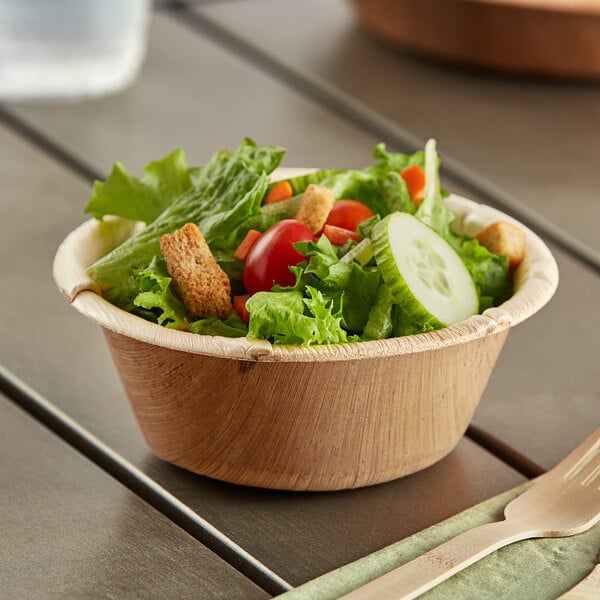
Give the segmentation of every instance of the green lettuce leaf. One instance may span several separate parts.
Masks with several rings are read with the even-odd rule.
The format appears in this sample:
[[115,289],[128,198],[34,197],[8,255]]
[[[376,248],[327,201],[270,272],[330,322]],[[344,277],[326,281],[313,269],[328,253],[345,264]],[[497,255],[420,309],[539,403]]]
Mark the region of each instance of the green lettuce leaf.
[[360,334],[365,326],[381,280],[381,276],[377,270],[364,268],[356,262],[343,262],[338,257],[336,249],[325,236],[321,236],[316,243],[306,241],[294,245],[308,260],[296,267],[297,281],[296,288],[302,290],[307,286],[319,290],[325,298],[329,298],[341,312],[343,326],[347,331]]
[[133,300],[133,305],[131,312],[168,328],[185,329],[193,333],[208,335],[218,335],[228,337],[243,337],[247,335],[248,329],[234,311],[224,320],[214,317],[203,319],[197,319],[189,313],[183,304],[173,292],[170,278],[167,274],[165,261],[155,257],[147,268],[134,270],[139,286],[139,291]]
[[179,148],[159,160],[151,163],[143,169],[145,174],[141,180],[130,175],[122,163],[116,162],[106,182],[94,181],[93,194],[84,210],[99,220],[108,215],[118,216],[147,223],[151,222],[171,204],[173,200],[192,187],[191,175],[195,170],[188,167],[184,151]]
[[207,318],[195,321],[189,325],[188,329],[193,333],[205,335],[216,335],[233,338],[244,337],[248,334],[248,328],[235,313],[231,313],[224,321],[216,317]]
[[393,330],[392,335],[395,337],[424,333],[438,329],[437,325],[426,321],[422,323],[416,323],[400,305],[394,304],[392,307],[392,318]]
[[474,281],[480,300],[480,312],[492,306],[496,306],[508,299],[513,294],[513,285],[509,269],[509,261],[506,256],[495,254],[491,252],[474,239],[464,240],[459,250],[460,255]]
[[[344,170],[338,169],[328,169],[324,170],[318,170],[302,175],[286,179],[291,184],[293,195],[302,194],[309,184],[319,184],[335,175],[345,172]],[[278,181],[275,181],[269,185],[269,189],[275,185]]]
[[307,297],[297,290],[274,292],[258,292],[248,299],[246,306],[250,314],[248,337],[252,339],[267,339],[276,344],[297,345],[307,346],[313,344],[340,343],[348,341],[348,337],[341,325],[341,315],[334,310],[334,301],[325,298],[320,292],[310,287],[306,287]]
[[381,283],[377,290],[375,298],[368,315],[368,320],[364,327],[362,338],[365,340],[385,339],[391,336],[393,332],[393,326],[392,311],[394,303],[393,295],[389,288],[386,284]]
[[396,153],[388,152],[384,143],[379,143],[375,148],[373,155],[374,158],[379,160],[379,165],[371,168],[381,168],[382,165],[385,169],[398,172],[415,163],[423,169],[425,168],[425,155],[423,151],[418,151],[413,154]]
[[[294,195],[290,198],[277,202],[261,206],[257,214],[250,216],[248,220],[242,224],[236,233],[235,239],[238,243],[242,241],[249,229],[254,229],[260,231],[264,231],[277,222],[287,218],[292,218],[301,203],[303,192],[309,184],[321,184],[344,171],[337,169],[329,169],[316,171],[303,175],[287,179],[291,186]],[[277,183],[282,180],[278,180],[273,182],[269,183],[265,195]]]
[[134,270],[133,274],[139,286],[138,292],[132,302],[131,312],[164,326],[179,329],[187,328],[189,323],[189,313],[177,296],[173,293],[170,285],[171,279],[167,274],[165,262],[154,258],[146,268]]
[[398,173],[394,171],[378,170],[367,170],[363,171],[351,170],[322,181],[323,185],[330,188],[337,199],[355,199],[369,206],[374,212],[384,216],[392,212],[401,210],[414,212],[414,206],[410,198],[406,185]]
[[189,222],[197,224],[210,247],[218,249],[232,245],[231,238],[238,227],[252,214],[258,212],[261,200],[266,190],[268,175],[277,167],[283,156],[283,149],[279,147],[258,147],[252,141],[245,139],[234,152],[218,151],[201,171],[196,185],[173,201],[164,211],[141,232],[130,238],[88,268],[88,272],[93,281],[101,288],[105,297],[114,304],[127,310],[139,290],[139,283],[134,274],[136,269],[144,268],[156,256],[160,256],[159,240],[163,234],[172,232]]
[[[145,167],[141,180],[130,175],[122,164],[116,163],[106,182],[94,182],[94,193],[85,209],[99,219],[112,214],[120,217],[148,224],[144,230],[128,238],[87,270],[108,300],[120,307],[159,324],[206,335],[267,339],[278,344],[305,345],[376,339],[420,333],[436,328],[428,323],[416,326],[393,298],[376,267],[369,238],[372,228],[381,218],[395,211],[410,212],[436,231],[458,251],[473,279],[480,298],[480,311],[506,300],[513,292],[507,258],[493,254],[474,240],[464,240],[449,229],[456,215],[445,206],[439,180],[439,163],[435,140],[428,140],[424,152],[409,154],[387,152],[383,143],[374,148],[375,164],[363,170],[324,170],[289,179],[295,196],[265,207],[261,204],[271,184],[267,177],[279,165],[285,150],[276,146],[260,147],[245,138],[235,151],[217,151],[202,169],[189,168],[183,151],[177,150]],[[243,294],[243,264],[233,253],[250,228],[264,231],[279,220],[294,216],[307,184],[319,183],[330,188],[336,198],[351,198],[363,202],[378,214],[359,227],[362,243],[350,242],[341,247],[333,246],[324,235],[316,241],[294,244],[306,259],[291,269],[296,275],[295,286],[254,294],[247,302],[251,322],[247,328],[234,312],[226,319],[197,319],[188,312],[175,293],[158,245],[160,237],[191,221],[201,229],[217,261],[229,276],[233,294]],[[427,184],[424,201],[416,209],[399,171],[414,163],[425,169]],[[106,233],[120,242],[124,236],[117,236],[105,221]]]

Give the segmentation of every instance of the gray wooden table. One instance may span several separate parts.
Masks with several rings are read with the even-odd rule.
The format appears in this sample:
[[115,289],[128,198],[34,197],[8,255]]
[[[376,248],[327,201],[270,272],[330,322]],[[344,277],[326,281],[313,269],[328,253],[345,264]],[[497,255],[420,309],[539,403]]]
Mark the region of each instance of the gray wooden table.
[[[149,36],[149,51],[140,79],[121,95],[78,104],[45,106],[6,104],[0,105],[0,331],[0,465],[0,589],[11,597],[157,597],[260,598],[274,595],[422,529],[509,488],[550,467],[600,423],[600,345],[596,321],[600,295],[598,227],[600,223],[600,86],[510,79],[436,65],[386,47],[362,32],[345,1],[235,0],[210,3],[161,3],[155,12]],[[556,297],[540,313],[512,331],[467,435],[447,458],[423,472],[379,486],[337,493],[289,493],[239,487],[187,473],[152,456],[140,435],[99,330],[69,307],[55,287],[50,274],[54,252],[64,236],[86,218],[82,212],[94,178],[105,178],[116,159],[134,170],[180,146],[193,164],[201,164],[218,148],[234,147],[243,136],[287,147],[285,166],[363,167],[380,140],[396,151],[412,151],[428,137],[436,137],[442,154],[444,187],[499,207],[523,219],[547,241],[559,263],[561,282]]]

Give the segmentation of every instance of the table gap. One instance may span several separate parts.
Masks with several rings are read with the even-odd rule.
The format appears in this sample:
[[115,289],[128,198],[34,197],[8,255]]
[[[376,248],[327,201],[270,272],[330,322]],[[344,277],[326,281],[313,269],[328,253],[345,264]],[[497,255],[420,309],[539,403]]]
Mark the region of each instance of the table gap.
[[14,114],[5,106],[0,103],[0,122],[37,147],[44,153],[57,160],[73,172],[81,177],[86,181],[91,182],[97,179],[100,180],[106,179],[104,175],[89,165],[79,159],[59,144],[58,144]]
[[165,516],[205,546],[247,578],[271,595],[277,595],[292,589],[292,585],[280,577],[200,516],[194,512],[145,474],[103,443],[90,432],[78,424],[24,382],[0,365],[0,391],[24,410],[79,452]]
[[475,424],[471,424],[467,429],[466,434],[470,439],[479,445],[529,479],[534,478],[544,473],[545,469],[512,447]]

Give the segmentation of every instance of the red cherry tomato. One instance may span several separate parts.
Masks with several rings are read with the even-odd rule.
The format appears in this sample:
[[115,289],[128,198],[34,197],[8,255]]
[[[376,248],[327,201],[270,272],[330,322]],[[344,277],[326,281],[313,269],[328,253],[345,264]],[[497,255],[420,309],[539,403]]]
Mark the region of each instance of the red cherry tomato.
[[374,216],[374,212],[366,205],[356,200],[344,199],[335,202],[330,212],[326,222],[327,224],[346,229],[355,232],[359,224],[371,217]]
[[302,222],[292,219],[285,219],[275,224],[265,231],[252,247],[246,259],[244,271],[244,285],[248,294],[253,294],[259,291],[270,291],[275,283],[284,286],[294,285],[295,277],[288,267],[299,264],[305,257],[293,247],[293,243],[305,241],[316,241],[315,235]]

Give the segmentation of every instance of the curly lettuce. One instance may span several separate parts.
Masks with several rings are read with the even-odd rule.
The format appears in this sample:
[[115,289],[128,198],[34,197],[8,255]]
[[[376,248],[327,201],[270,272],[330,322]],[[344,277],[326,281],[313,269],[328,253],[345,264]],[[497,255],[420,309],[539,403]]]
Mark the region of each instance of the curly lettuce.
[[[101,220],[110,215],[145,223],[145,227],[88,268],[88,272],[105,297],[115,305],[163,326],[201,334],[267,339],[276,344],[311,345],[375,339],[420,333],[428,329],[414,327],[385,284],[372,257],[369,237],[376,222],[396,210],[413,214],[443,237],[457,250],[472,277],[479,296],[480,311],[506,300],[513,292],[507,258],[490,252],[475,240],[462,238],[450,230],[455,214],[445,206],[439,180],[439,160],[434,139],[427,143],[424,151],[408,154],[387,151],[383,143],[376,146],[373,155],[375,163],[362,170],[325,169],[289,179],[294,196],[274,205],[261,205],[270,185],[269,176],[282,160],[285,150],[277,146],[259,146],[245,138],[234,151],[217,151],[204,167],[189,167],[183,150],[176,150],[145,167],[141,179],[131,175],[121,163],[116,163],[106,181],[95,183],[86,211]],[[307,184],[318,183],[331,189],[336,198],[353,198],[367,205],[377,214],[358,228],[363,241],[334,247],[324,235],[315,242],[297,243],[296,248],[304,255],[304,261],[291,269],[296,274],[296,285],[253,294],[246,305],[251,317],[247,326],[234,311],[224,320],[216,318],[198,319],[189,313],[175,292],[160,251],[159,238],[192,221],[201,230],[217,261],[229,276],[234,294],[243,294],[243,264],[233,253],[250,228],[263,231],[281,219],[293,217]],[[426,177],[425,197],[417,209],[399,172],[413,163],[424,169]]]

